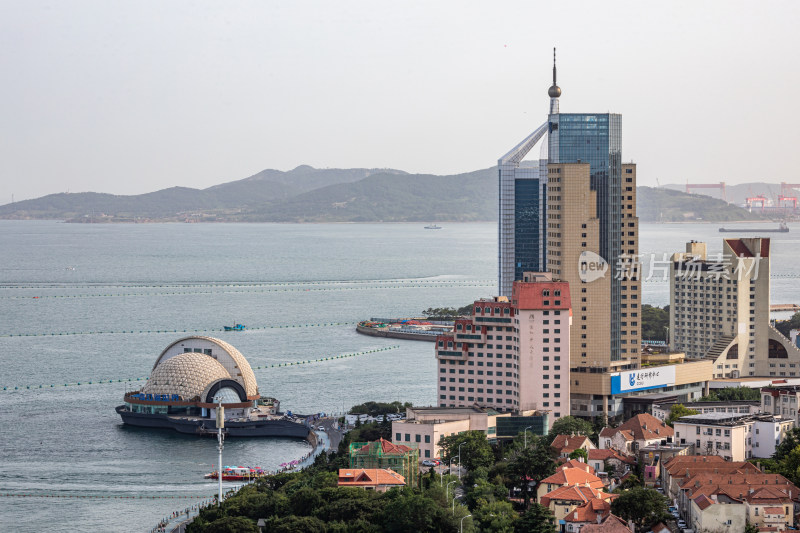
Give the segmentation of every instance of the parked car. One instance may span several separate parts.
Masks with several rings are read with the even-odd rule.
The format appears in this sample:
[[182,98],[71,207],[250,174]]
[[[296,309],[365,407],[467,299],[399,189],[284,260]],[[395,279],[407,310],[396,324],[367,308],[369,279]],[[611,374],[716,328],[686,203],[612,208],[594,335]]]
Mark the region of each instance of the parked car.
[[678,519],[677,522],[678,527],[682,529],[686,528],[687,525],[684,520],[680,519]]
[[429,467],[436,466],[436,465],[433,461],[429,460],[423,460],[422,463],[423,466],[427,466]]

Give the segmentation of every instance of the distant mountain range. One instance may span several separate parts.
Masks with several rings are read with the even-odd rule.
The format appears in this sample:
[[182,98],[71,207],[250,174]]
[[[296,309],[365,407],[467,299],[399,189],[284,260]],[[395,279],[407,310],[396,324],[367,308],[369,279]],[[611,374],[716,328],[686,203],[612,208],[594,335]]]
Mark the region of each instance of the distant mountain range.
[[[253,176],[203,189],[175,187],[140,195],[123,196],[100,193],[60,193],[0,206],[0,219],[51,219],[84,222],[216,221],[221,222],[372,222],[497,221],[497,167],[449,176],[414,174],[392,169],[317,169],[304,165],[289,171],[265,170]],[[707,220],[720,221],[759,219],[759,215],[712,198],[662,188],[638,187],[638,212],[642,222]]]

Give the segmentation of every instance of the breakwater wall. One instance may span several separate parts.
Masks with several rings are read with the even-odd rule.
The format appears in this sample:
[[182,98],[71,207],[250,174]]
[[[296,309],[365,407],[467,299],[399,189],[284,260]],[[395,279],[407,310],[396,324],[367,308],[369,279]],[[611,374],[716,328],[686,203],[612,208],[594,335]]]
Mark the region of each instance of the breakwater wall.
[[420,340],[424,341],[435,342],[438,335],[391,331],[384,328],[380,329],[371,328],[364,326],[357,325],[356,329],[358,333],[376,337],[393,338],[411,340]]

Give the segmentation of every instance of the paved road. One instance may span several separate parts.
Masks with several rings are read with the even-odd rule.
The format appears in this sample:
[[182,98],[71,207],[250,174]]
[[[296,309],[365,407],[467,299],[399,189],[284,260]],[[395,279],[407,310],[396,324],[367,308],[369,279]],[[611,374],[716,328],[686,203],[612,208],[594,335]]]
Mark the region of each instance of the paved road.
[[[321,426],[325,428],[324,433],[328,436],[330,443],[330,451],[337,451],[339,444],[343,437],[344,433],[339,429],[335,418],[324,418],[316,422],[315,428]],[[318,435],[321,432],[317,431]]]

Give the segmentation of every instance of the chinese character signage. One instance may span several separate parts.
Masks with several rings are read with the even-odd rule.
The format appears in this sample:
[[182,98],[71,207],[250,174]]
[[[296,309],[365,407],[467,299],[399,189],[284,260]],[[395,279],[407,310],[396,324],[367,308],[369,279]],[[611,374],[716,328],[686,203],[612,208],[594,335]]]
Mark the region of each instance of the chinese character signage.
[[658,388],[674,385],[675,381],[675,366],[662,366],[660,367],[642,368],[637,370],[621,372],[611,376],[611,393],[616,394],[634,391]]

